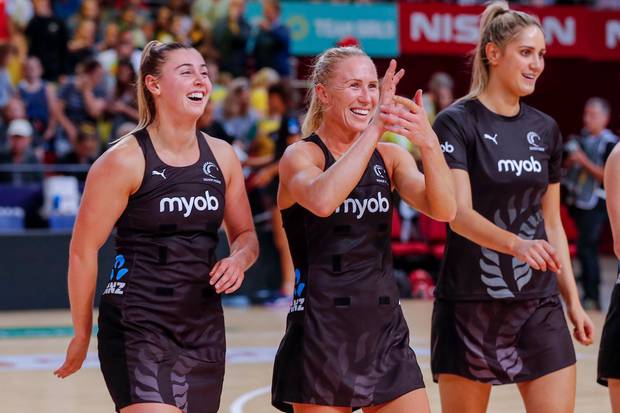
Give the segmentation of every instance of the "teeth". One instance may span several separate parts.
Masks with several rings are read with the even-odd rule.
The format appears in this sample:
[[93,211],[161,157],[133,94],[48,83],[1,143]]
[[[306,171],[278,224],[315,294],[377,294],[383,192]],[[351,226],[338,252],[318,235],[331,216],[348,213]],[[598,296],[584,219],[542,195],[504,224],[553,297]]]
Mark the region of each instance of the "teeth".
[[189,98],[202,99],[204,96],[204,94],[199,92],[195,92],[188,95]]
[[370,110],[360,109],[351,109],[352,112],[358,115],[364,116],[368,115],[369,111]]

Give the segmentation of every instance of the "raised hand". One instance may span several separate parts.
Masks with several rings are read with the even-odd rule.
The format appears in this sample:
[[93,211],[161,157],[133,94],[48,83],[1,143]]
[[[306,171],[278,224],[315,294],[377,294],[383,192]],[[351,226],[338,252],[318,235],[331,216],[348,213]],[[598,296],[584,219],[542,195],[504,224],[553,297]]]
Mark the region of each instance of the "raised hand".
[[397,85],[404,75],[405,71],[401,68],[397,73],[396,71],[397,65],[396,60],[392,59],[386,72],[381,82],[380,91],[380,96],[379,105],[389,105],[393,103],[393,99],[395,95]]
[[422,94],[422,90],[417,90],[413,100],[400,96],[393,96],[393,104],[389,105],[383,105],[382,110],[381,117],[385,126],[385,129],[406,137],[413,143],[421,148],[430,147],[437,144],[438,140],[431,126],[423,106]]

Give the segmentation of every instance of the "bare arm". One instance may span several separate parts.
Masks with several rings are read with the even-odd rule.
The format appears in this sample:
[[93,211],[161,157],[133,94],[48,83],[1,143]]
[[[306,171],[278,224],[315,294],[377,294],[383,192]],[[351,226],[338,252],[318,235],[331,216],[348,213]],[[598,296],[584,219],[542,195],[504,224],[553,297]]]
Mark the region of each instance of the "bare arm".
[[604,179],[606,194],[606,200],[608,213],[614,241],[614,252],[617,258],[620,259],[620,144],[617,144],[608,159],[605,168],[605,179]]
[[210,274],[211,278],[210,283],[215,286],[216,292],[232,293],[240,287],[244,277],[244,272],[257,260],[259,245],[254,227],[242,171],[240,163],[231,146],[225,142],[214,138],[207,138],[224,172],[226,184],[224,219],[224,226],[226,231],[230,249],[230,255],[215,264]]
[[544,240],[525,240],[512,233],[497,226],[473,209],[469,174],[465,171],[460,169],[451,169],[452,175],[456,192],[457,206],[458,204],[456,218],[449,223],[452,230],[474,242],[482,246],[502,253],[511,255],[523,262],[527,262],[533,269],[546,271],[548,266],[551,271],[556,272],[560,270],[560,263],[552,246]]
[[126,140],[100,157],[93,165],[88,174],[85,188],[70,244],[68,278],[69,296],[72,318],[75,332],[68,349],[65,363],[54,373],[63,379],[80,368],[85,357],[92,329],[92,311],[97,275],[97,253],[108,237],[115,223],[126,207],[130,194],[139,187],[144,169],[144,161],[138,162],[138,148],[134,141]]
[[85,87],[82,92],[82,97],[83,95],[85,105],[85,109],[88,115],[96,119],[100,118],[103,114],[106,106],[106,99],[95,96],[94,91],[92,87]]
[[557,278],[560,292],[567,305],[569,316],[575,328],[574,332],[576,339],[587,346],[593,342],[594,332],[594,326],[584,311],[581,305],[572,269],[567,239],[562,223],[560,215],[560,183],[549,184],[547,191],[542,199],[542,209],[545,226],[545,230],[550,244],[554,247],[559,261],[563,270],[557,273]]
[[[396,145],[388,144],[381,144],[380,148],[385,147],[391,159],[392,173],[394,184],[404,200],[425,214],[441,221],[450,221],[455,218],[457,208],[452,177],[440,147],[438,139],[430,124],[422,103],[422,92],[418,90],[413,101],[396,95],[395,100],[401,106],[395,109],[399,119],[392,118],[393,122],[386,129],[402,134],[420,148],[424,174],[419,171],[413,157],[403,149]],[[387,119],[395,115],[386,115]]]

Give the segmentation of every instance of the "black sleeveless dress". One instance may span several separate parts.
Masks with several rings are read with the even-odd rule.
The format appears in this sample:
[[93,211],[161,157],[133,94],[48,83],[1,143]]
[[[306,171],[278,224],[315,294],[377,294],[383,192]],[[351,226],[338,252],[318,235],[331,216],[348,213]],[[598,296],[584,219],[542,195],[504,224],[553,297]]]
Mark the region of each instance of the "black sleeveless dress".
[[599,348],[597,380],[600,384],[607,386],[609,379],[620,379],[620,355],[618,351],[620,347],[620,262],[618,268],[618,277],[611,296],[610,304],[603,329]]
[[224,323],[220,297],[209,283],[209,272],[216,261],[215,250],[218,240],[217,232],[224,216],[225,181],[220,168],[203,135],[197,132],[200,155],[199,161],[190,166],[174,167],[165,164],[157,156],[147,131],[143,129],[134,134],[145,156],[145,172],[140,189],[129,198],[128,205],[117,223],[116,256],[99,309],[98,349],[101,368],[109,391],[118,410],[134,403],[163,403],[173,405],[188,413],[210,413],[218,410],[224,372],[225,350]]
[[[287,320],[286,332],[276,355],[272,387],[272,404],[281,411],[293,412],[291,403],[305,403],[319,405],[361,407],[385,403],[416,389],[424,387],[423,379],[414,352],[409,345],[409,331],[401,310],[397,286],[393,274],[390,240],[392,209],[390,180],[379,152],[375,150],[360,181],[342,205],[328,218],[320,218],[297,204],[282,211],[284,226],[295,266],[296,280],[293,302]],[[336,161],[319,137],[313,134],[305,140],[319,145],[325,156],[325,170]]]

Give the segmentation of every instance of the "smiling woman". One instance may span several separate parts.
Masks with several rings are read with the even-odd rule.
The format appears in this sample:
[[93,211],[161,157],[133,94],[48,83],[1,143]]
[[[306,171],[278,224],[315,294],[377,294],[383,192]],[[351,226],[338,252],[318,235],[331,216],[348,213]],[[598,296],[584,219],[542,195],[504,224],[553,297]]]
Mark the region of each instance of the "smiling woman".
[[[203,113],[211,90],[211,85],[204,60],[196,50],[176,43],[150,42],[143,51],[137,86],[140,121],[136,130],[121,139],[95,162],[89,173],[71,243],[69,266],[69,291],[75,334],[69,345],[65,362],[55,373],[62,379],[77,371],[84,361],[92,327],[92,309],[97,267],[97,252],[115,225],[117,255],[99,309],[98,350],[102,373],[117,410],[123,413],[215,413],[219,407],[224,371],[225,350],[224,325],[220,294],[233,292],[241,286],[245,271],[256,259],[258,247],[240,164],[229,144],[196,131],[196,122]],[[230,248],[230,256],[219,260],[215,256],[219,226],[224,223]]]
[[[317,58],[311,80],[310,106],[303,125],[304,140],[289,146],[280,162],[280,181],[278,203],[295,268],[296,282],[293,301],[287,320],[287,328],[275,360],[272,393],[272,405],[283,411],[300,413],[321,412],[344,413],[360,407],[366,412],[388,411],[395,413],[428,412],[429,408],[421,372],[414,352],[409,346],[409,332],[400,307],[398,292],[392,273],[390,234],[392,208],[391,191],[396,188],[402,197],[422,212],[444,221],[454,218],[456,204],[448,169],[422,106],[421,92],[416,93],[415,102],[395,95],[396,86],[405,71],[396,72],[396,61],[391,62],[380,87],[375,65],[362,50],[352,47],[328,49]],[[378,142],[386,129],[405,136],[421,148],[425,176],[420,173],[412,156],[396,145]]]
[[521,98],[533,93],[537,79],[544,71],[545,40],[541,25],[536,18],[523,12],[510,10],[505,2],[494,2],[488,6],[481,17],[480,39],[475,52],[470,93],[437,115],[434,128],[444,145],[444,154],[451,169],[458,200],[458,212],[450,227],[444,260],[438,280],[432,327],[432,368],[434,379],[439,382],[443,413],[480,413],[486,410],[492,385],[517,383],[528,412],[573,412],[575,399],[575,352],[559,297],[560,292],[566,303],[576,339],[584,345],[591,345],[594,334],[592,323],[581,306],[572,272],[567,242],[560,218],[559,187],[562,141],[557,123],[547,115],[521,102]]

